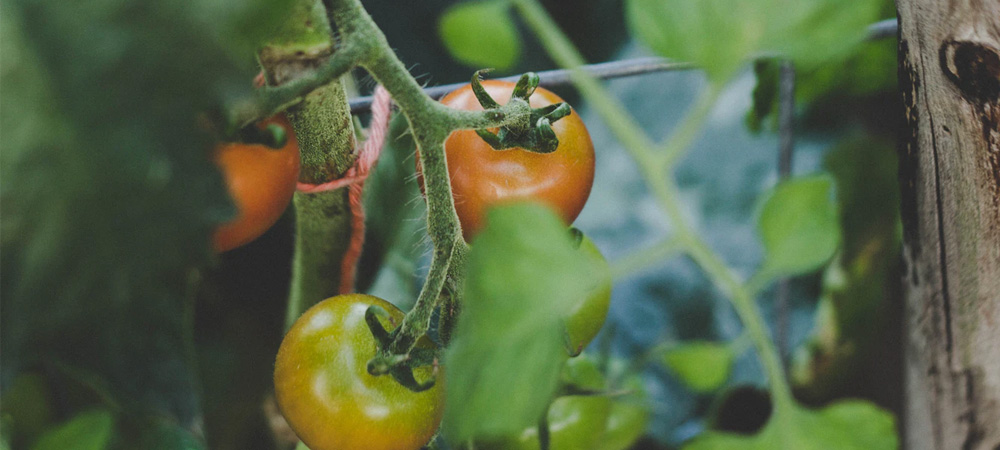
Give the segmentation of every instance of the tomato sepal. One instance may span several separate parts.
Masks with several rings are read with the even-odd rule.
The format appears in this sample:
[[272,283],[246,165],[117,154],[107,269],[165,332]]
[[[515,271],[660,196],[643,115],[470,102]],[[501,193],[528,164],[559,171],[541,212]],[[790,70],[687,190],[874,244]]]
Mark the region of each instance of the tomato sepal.
[[490,96],[482,85],[481,80],[483,79],[483,75],[492,71],[492,69],[482,69],[475,72],[474,73],[471,79],[471,85],[473,93],[483,108],[487,110],[500,108],[500,104],[497,102]]
[[[397,333],[398,328],[389,333],[385,328],[381,320],[387,320],[393,324],[392,318],[388,311],[378,305],[370,305],[365,312],[365,321],[375,341],[378,349],[375,357],[367,362],[366,371],[373,376],[390,375],[395,380],[411,391],[417,393],[428,390],[434,386],[437,370],[438,355],[436,349],[420,348],[414,348],[404,354],[385,354],[391,346]],[[434,366],[434,376],[424,382],[418,382],[413,375],[413,370],[418,367]]]
[[[488,129],[476,129],[475,131],[493,150],[505,150],[518,148],[541,154],[554,152],[558,146],[559,142],[555,132],[552,128],[552,123],[572,113],[571,107],[564,102],[537,108],[532,108],[528,120],[524,123],[504,125],[495,132]],[[529,103],[529,99],[538,87],[539,77],[534,71],[523,74],[512,90],[511,99],[519,99]],[[471,82],[471,88],[480,105],[487,111],[501,108],[499,103],[489,95],[482,83],[482,75],[489,70],[481,70],[474,73]]]

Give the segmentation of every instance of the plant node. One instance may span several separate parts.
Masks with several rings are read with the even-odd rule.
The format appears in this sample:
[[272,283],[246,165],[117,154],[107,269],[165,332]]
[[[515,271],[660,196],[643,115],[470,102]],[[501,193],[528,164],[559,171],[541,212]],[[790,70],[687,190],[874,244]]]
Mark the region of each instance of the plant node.
[[[503,150],[518,148],[538,153],[551,153],[557,149],[559,142],[551,124],[572,113],[571,107],[563,102],[539,108],[531,108],[527,121],[520,120],[501,127],[495,132],[489,129],[476,129],[476,133],[495,150]],[[512,92],[511,103],[520,102],[530,105],[529,98],[535,91],[539,82],[539,76],[531,71],[521,76]],[[479,102],[488,113],[501,107],[488,93],[481,83],[482,74],[489,71],[487,69],[475,72],[471,81],[472,90]],[[498,113],[498,118],[503,115]]]

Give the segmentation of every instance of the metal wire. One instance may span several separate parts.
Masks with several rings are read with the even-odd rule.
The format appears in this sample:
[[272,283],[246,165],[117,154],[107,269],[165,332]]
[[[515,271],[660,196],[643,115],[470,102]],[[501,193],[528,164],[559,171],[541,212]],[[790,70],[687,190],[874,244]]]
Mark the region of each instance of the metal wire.
[[[585,71],[600,79],[608,79],[659,72],[686,70],[696,69],[695,65],[691,63],[671,61],[663,58],[653,57],[645,57],[586,65],[581,67]],[[869,25],[867,40],[878,40],[897,35],[897,19],[888,19]],[[565,69],[557,69],[538,72],[540,86],[547,87],[570,84],[570,71]],[[433,99],[438,99],[468,83],[463,82],[424,88],[424,92]],[[365,96],[348,100],[352,114],[364,113],[369,110],[372,102],[372,96]],[[498,79],[508,81],[516,81],[520,76],[517,75]]]

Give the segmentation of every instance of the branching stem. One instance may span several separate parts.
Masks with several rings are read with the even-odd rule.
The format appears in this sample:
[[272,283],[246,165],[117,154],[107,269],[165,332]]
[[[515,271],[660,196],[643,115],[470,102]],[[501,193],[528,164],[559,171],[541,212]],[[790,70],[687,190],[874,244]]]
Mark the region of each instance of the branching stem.
[[[387,89],[408,121],[419,152],[426,193],[428,212],[428,230],[434,249],[429,274],[414,306],[404,319],[388,348],[375,357],[385,363],[394,356],[410,352],[418,339],[426,333],[434,310],[442,300],[442,292],[448,281],[461,278],[468,248],[463,238],[452,198],[443,142],[453,130],[497,127],[524,120],[532,113],[526,102],[514,102],[493,111],[457,111],[444,106],[427,96],[392,50],[384,36],[358,0],[323,0],[329,17],[337,29],[341,45],[326,64],[309,79],[299,80],[280,87],[264,90],[258,99],[233,113],[234,123],[252,123],[254,118],[264,117],[273,112],[296,102],[311,91],[356,66],[362,67]],[[461,289],[450,289],[448,302],[457,302]],[[461,286],[460,282],[450,284]]]

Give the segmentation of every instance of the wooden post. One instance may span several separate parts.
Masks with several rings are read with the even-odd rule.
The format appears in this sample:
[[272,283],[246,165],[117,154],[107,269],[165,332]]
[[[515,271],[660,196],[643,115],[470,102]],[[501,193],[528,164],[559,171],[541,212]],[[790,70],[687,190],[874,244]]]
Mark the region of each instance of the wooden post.
[[1000,125],[1000,0],[897,0],[900,24],[899,75],[908,126],[900,145],[900,177],[902,182],[907,336],[905,344],[906,405],[903,419],[906,449],[1000,450]]

